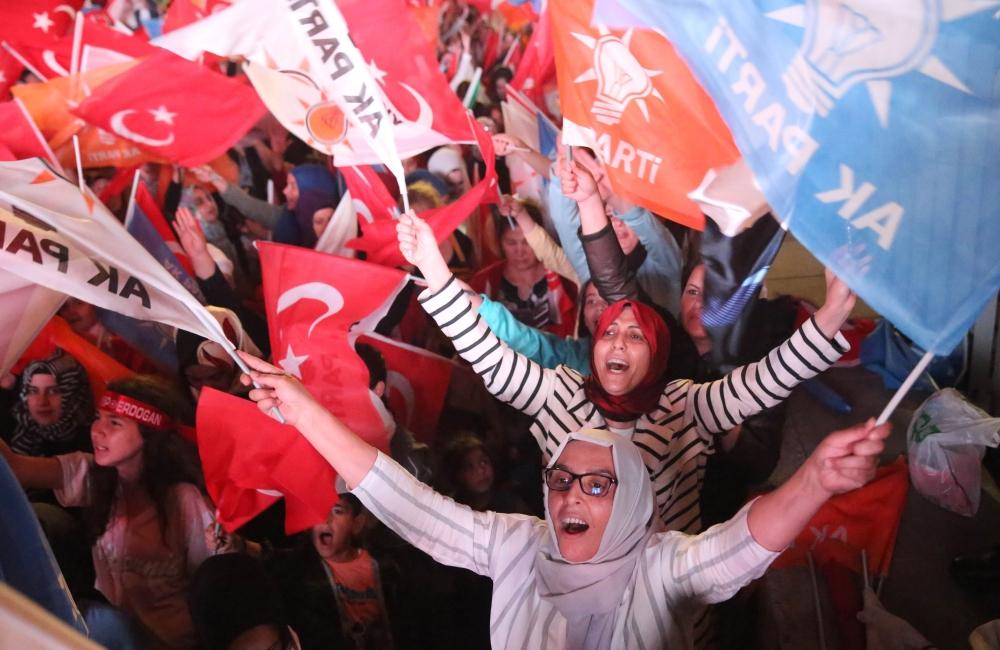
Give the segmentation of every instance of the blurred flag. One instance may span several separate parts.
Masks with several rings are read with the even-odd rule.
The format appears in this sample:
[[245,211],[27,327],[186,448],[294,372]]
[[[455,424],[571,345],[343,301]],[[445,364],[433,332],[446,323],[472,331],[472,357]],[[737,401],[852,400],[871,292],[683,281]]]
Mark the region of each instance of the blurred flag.
[[191,24],[227,7],[232,3],[228,0],[173,0],[167,9],[162,28],[162,33],[167,33]]
[[398,211],[396,200],[391,195],[380,177],[371,166],[347,166],[338,168],[352,197],[355,212],[367,223],[377,220],[390,220],[396,218]]
[[10,96],[10,87],[17,82],[25,67],[20,62],[4,50],[0,48],[0,101],[6,101]]
[[591,147],[604,163],[615,193],[662,216],[700,230],[704,221],[701,212],[686,195],[701,183],[707,170],[733,163],[740,155],[713,103],[664,36],[649,30],[610,30],[601,25],[591,27],[592,0],[553,0],[550,4],[563,124],[563,143]]
[[515,75],[509,86],[521,91],[538,107],[546,107],[545,95],[547,90],[556,84],[556,67],[551,22],[550,9],[540,12],[538,20],[534,25],[532,34],[519,61],[515,71]]
[[70,30],[77,11],[83,4],[82,0],[13,0],[0,3],[0,40],[13,44],[24,44],[41,47],[54,41]]
[[140,61],[127,71],[103,83],[72,112],[89,122],[136,144],[141,148],[185,167],[199,166],[223,154],[263,116],[267,110],[249,86],[179,57],[167,51],[160,51]]
[[36,157],[44,158],[54,165],[57,165],[55,156],[22,103],[16,98],[0,104],[0,143],[7,148],[16,159]]
[[1000,131],[995,127],[1000,101],[996,88],[1000,59],[995,2],[890,3],[734,3],[718,1],[599,0],[597,19],[660,28],[677,47],[717,103],[774,211],[808,249],[849,284],[869,304],[925,349],[941,354],[950,353],[1000,286],[1000,186],[995,179],[1000,165]]
[[14,370],[18,360],[46,324],[54,315],[66,298],[64,294],[39,285],[32,280],[9,273],[0,273],[0,321],[0,377]]

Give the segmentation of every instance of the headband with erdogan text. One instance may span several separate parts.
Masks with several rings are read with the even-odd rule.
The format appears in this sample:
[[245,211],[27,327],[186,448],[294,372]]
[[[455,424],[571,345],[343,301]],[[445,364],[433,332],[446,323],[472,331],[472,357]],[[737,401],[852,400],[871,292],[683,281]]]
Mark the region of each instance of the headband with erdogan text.
[[101,410],[108,411],[115,415],[133,420],[140,424],[158,430],[171,430],[173,425],[172,419],[162,411],[144,402],[109,390],[104,392],[97,407]]

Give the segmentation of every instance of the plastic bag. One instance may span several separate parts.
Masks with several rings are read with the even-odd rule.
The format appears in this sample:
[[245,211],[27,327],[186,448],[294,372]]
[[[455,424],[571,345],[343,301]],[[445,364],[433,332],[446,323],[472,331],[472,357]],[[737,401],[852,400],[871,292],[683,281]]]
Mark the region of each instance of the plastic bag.
[[1000,418],[994,418],[970,403],[955,389],[947,388],[935,393],[925,401],[915,413],[908,427],[907,438],[910,478],[916,489],[928,499],[946,509],[970,517],[976,513],[980,502],[981,464],[986,446],[997,447],[1000,442]]

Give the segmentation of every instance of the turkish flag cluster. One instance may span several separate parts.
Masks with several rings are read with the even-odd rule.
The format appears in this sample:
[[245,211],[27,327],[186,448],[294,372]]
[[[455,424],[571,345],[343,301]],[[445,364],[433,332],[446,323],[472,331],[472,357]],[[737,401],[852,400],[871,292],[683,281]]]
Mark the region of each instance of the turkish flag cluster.
[[370,165],[350,166],[338,168],[355,203],[355,211],[367,222],[391,220],[395,218],[397,207],[396,201],[389,192],[381,178]]
[[39,47],[44,47],[68,31],[77,12],[83,4],[82,0],[19,0],[0,3],[0,39],[16,45],[23,44]]
[[[404,286],[405,273],[356,260],[325,254],[298,247],[261,243],[259,247],[264,286],[264,296],[275,364],[300,379],[313,395],[351,430],[380,449],[388,449],[387,424],[369,387],[369,371],[354,349],[352,325],[363,320],[361,328]],[[293,532],[325,519],[336,498],[333,469],[294,428],[254,415],[256,408],[248,402],[211,394],[208,402],[204,394],[199,402],[199,446],[209,490],[220,511],[220,520],[231,530],[256,515],[278,498],[256,490],[275,490],[286,498],[286,530]]]
[[223,154],[263,116],[266,109],[250,86],[162,50],[141,61],[127,71],[103,83],[72,112],[87,121],[136,144],[141,148],[185,167],[193,167],[206,163]]
[[54,162],[47,144],[21,103],[15,99],[0,104],[0,144],[6,151],[0,150],[0,156],[9,156],[9,160],[17,160],[34,157],[46,158]]
[[550,6],[561,109],[564,117],[563,143],[592,147],[603,161],[615,193],[664,217],[700,230],[704,224],[702,212],[686,195],[699,186],[709,169],[725,167],[739,159],[739,152],[712,99],[708,96],[666,38],[650,30],[612,30],[590,26],[594,0],[551,0]]
[[375,334],[361,336],[357,341],[372,345],[383,355],[387,369],[386,392],[390,409],[398,422],[414,434],[417,440],[431,444],[436,436],[440,414],[444,404],[454,366],[450,360],[416,347]]
[[[486,171],[482,179],[453,203],[423,212],[419,216],[427,221],[435,234],[436,239],[440,244],[464,221],[470,216],[475,208],[482,203],[494,203],[498,201],[494,148],[490,137],[470,115],[469,121],[486,165]],[[383,220],[361,225],[362,237],[349,241],[347,247],[366,252],[369,261],[388,266],[400,266],[406,263],[398,248],[395,221]]]

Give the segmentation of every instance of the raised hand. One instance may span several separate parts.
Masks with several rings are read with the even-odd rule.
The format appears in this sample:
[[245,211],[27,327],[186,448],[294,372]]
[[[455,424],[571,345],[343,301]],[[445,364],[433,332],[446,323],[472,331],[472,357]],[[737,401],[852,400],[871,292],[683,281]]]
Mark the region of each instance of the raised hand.
[[502,157],[515,152],[526,152],[530,150],[523,141],[511,135],[504,133],[492,134],[495,155]]
[[581,203],[598,195],[596,182],[592,174],[584,167],[574,160],[567,160],[562,156],[560,148],[559,160],[557,164],[562,192],[566,197]]
[[200,182],[212,184],[219,192],[224,192],[228,186],[228,182],[220,175],[207,165],[192,168],[191,171]]
[[825,302],[815,314],[816,322],[822,332],[830,339],[834,337],[849,317],[856,303],[856,294],[838,277],[828,268],[825,270],[826,288],[826,295]]
[[442,255],[432,229],[426,222],[410,210],[402,215],[397,222],[397,235],[400,251],[407,262],[417,267],[423,275],[432,291],[437,291],[447,282],[451,274]]
[[207,279],[214,275],[216,266],[214,260],[208,250],[205,236],[198,221],[188,208],[180,207],[177,211],[174,226],[180,244],[191,260],[195,273],[200,279]]
[[823,440],[806,461],[808,471],[812,482],[830,495],[840,494],[863,486],[874,478],[880,453],[884,450],[884,441],[891,431],[889,423],[877,426],[873,418],[862,424],[843,430],[831,433]]
[[318,412],[325,411],[299,380],[282,369],[245,352],[237,352],[251,370],[249,375],[241,374],[241,382],[245,385],[249,386],[256,382],[260,388],[253,388],[249,393],[249,398],[256,403],[259,409],[266,414],[277,419],[273,409],[278,408],[287,423],[293,426],[300,427]]

